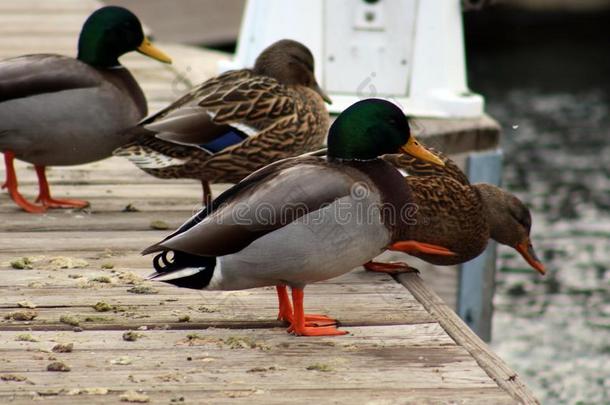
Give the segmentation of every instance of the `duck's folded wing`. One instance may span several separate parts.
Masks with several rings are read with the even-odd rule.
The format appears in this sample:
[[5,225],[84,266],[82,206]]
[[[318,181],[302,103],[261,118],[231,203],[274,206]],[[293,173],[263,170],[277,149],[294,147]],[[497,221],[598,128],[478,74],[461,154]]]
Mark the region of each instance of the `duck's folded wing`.
[[96,71],[80,61],[65,56],[45,54],[27,55],[0,61],[0,102],[44,94],[77,89],[94,87],[100,84],[101,77]]
[[177,231],[161,242],[146,249],[143,254],[166,250],[175,250],[202,256],[219,256],[237,252],[264,235],[325,206],[342,197],[349,195],[353,182],[349,176],[326,164],[326,160],[312,157],[288,159],[261,169],[220,196],[215,200],[210,213],[203,211],[194,216]]
[[181,145],[197,146],[215,152],[254,136],[268,127],[273,120],[283,115],[295,114],[294,101],[287,93],[284,87],[273,79],[254,75],[250,70],[240,70],[226,73],[205,82],[160,112],[142,121],[139,125],[152,132],[157,139]]
[[383,159],[390,163],[397,168],[405,171],[408,175],[421,177],[422,176],[446,176],[452,178],[460,183],[464,185],[470,184],[468,179],[464,172],[458,167],[456,163],[443,153],[431,147],[426,146],[426,149],[432,152],[444,162],[445,166],[436,165],[422,160],[407,154],[392,154],[383,156]]

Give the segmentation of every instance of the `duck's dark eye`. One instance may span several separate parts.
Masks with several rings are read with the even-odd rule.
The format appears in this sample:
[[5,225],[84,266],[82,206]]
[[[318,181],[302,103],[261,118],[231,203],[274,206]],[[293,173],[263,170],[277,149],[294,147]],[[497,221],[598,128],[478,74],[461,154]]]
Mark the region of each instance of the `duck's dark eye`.
[[517,223],[518,223],[522,226],[529,232],[531,228],[531,219],[528,217],[521,217],[513,216],[513,217]]

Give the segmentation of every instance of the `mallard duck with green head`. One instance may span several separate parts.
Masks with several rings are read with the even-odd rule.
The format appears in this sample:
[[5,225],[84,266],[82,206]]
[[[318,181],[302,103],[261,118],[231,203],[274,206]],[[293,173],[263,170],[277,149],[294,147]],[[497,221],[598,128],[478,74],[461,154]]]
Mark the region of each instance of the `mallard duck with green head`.
[[[377,99],[367,99],[350,106],[336,119],[329,131],[327,156],[307,156],[285,159],[262,168],[222,194],[209,206],[195,215],[168,237],[144,250],[144,254],[157,253],[153,261],[156,272],[149,278],[187,288],[213,290],[236,290],[276,285],[279,303],[279,318],[290,323],[289,333],[308,336],[339,335],[347,332],[336,329],[333,319],[320,315],[305,315],[303,307],[304,289],[307,284],[332,278],[347,272],[376,256],[396,241],[398,236],[407,237],[401,229],[406,225],[403,218],[394,214],[405,210],[411,202],[411,195],[401,174],[391,165],[378,157],[388,153],[407,153],[435,163],[443,164],[438,158],[420,146],[410,134],[408,122],[401,110],[392,103]],[[425,252],[446,255],[453,254],[445,248],[415,241],[401,240],[411,248],[419,247]],[[286,285],[292,288],[292,304],[289,298]]]
[[[79,37],[77,58],[51,54],[27,55],[0,61],[0,149],[4,154],[6,169],[6,180],[4,184],[15,203],[27,212],[39,213],[51,208],[84,207],[88,205],[87,201],[52,199],[45,173],[45,167],[82,164],[109,157],[113,150],[125,143],[122,132],[134,125],[147,114],[146,99],[141,89],[131,74],[117,59],[129,51],[137,51],[168,64],[170,59],[151,44],[144,34],[139,19],[128,10],[120,7],[109,6],[98,9],[85,21]],[[29,202],[19,193],[17,178],[13,164],[15,158],[35,165],[39,183],[38,205]]]
[[[490,238],[501,244],[509,246],[517,250],[530,266],[541,274],[545,274],[545,267],[538,258],[533,247],[530,236],[532,223],[531,214],[527,206],[514,195],[494,185],[483,183],[471,184],[467,177],[451,159],[439,152],[429,148],[429,150],[443,160],[444,165],[435,165],[413,156],[392,154],[384,156],[385,160],[408,173],[404,180],[411,193],[414,209],[411,225],[401,229],[407,236],[420,241],[443,246],[456,254],[446,256],[430,255],[420,251],[406,252],[435,265],[454,265],[461,264],[473,259],[482,253],[486,247]],[[390,273],[406,272],[413,270],[405,263],[388,263],[370,262],[364,265],[369,270]]]
[[205,204],[211,199],[210,183],[236,183],[263,166],[278,160],[299,155],[320,148],[327,134],[329,118],[324,102],[331,102],[315,80],[313,56],[307,47],[296,41],[285,39],[276,42],[263,50],[256,60],[253,68],[226,72],[203,83],[158,113],[144,120],[128,134],[133,141],[116,151],[116,155],[126,157],[147,173],[162,178],[190,178],[202,182]]

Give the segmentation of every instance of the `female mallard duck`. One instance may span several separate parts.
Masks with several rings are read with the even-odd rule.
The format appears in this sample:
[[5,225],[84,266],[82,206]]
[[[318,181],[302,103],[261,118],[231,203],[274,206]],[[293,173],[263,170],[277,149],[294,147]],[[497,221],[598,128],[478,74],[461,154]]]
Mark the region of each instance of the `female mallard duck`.
[[[89,205],[86,201],[52,199],[45,174],[45,166],[82,164],[107,157],[125,141],[121,132],[137,123],[147,112],[145,96],[130,72],[119,63],[118,57],[127,52],[135,50],[168,64],[171,60],[152,45],[144,35],[140,21],[128,10],[118,7],[103,7],[92,14],[84,23],[79,39],[77,58],[48,54],[28,55],[0,61],[0,149],[4,154],[6,166],[6,181],[4,185],[17,205],[26,211],[34,213],[44,212],[47,208],[82,207]],[[41,205],[30,203],[19,192],[13,162],[15,158],[35,164],[40,192],[37,200]]]
[[[352,105],[337,118],[329,131],[327,157],[304,156],[283,160],[262,168],[222,194],[168,237],[144,250],[144,254],[159,252],[153,261],[156,272],[149,278],[187,288],[217,290],[234,290],[276,285],[279,301],[279,319],[290,322],[289,332],[299,335],[337,335],[347,333],[334,328],[335,321],[324,316],[305,316],[303,309],[303,289],[306,284],[328,279],[345,273],[376,256],[393,242],[405,224],[394,213],[402,212],[409,205],[411,197],[402,176],[393,166],[377,157],[387,153],[406,152],[432,162],[443,162],[420,146],[410,134],[407,120],[399,108],[386,101],[370,98]],[[405,240],[404,245],[431,253],[452,254],[444,248]],[[293,309],[287,294],[286,285],[292,288]]]
[[[385,155],[385,159],[396,167],[403,169],[410,175],[405,178],[407,186],[412,191],[412,200],[417,207],[411,226],[402,229],[409,237],[420,241],[443,246],[455,253],[454,256],[427,255],[421,252],[414,252],[410,254],[433,264],[440,265],[454,265],[463,263],[476,257],[483,252],[490,238],[500,243],[515,248],[530,265],[541,274],[545,274],[545,268],[536,255],[530,239],[531,215],[528,209],[518,198],[496,186],[482,183],[470,184],[466,176],[453,161],[439,152],[429,149],[444,161],[444,166],[432,165],[420,159],[406,155]],[[385,263],[369,262],[365,266],[368,270],[393,273],[410,270],[406,263]]]
[[126,157],[147,173],[162,178],[191,178],[202,181],[205,204],[211,199],[209,183],[236,183],[261,167],[278,160],[294,156],[320,148],[328,130],[329,120],[324,101],[331,102],[315,80],[313,56],[307,47],[293,40],[281,40],[266,48],[256,59],[253,69],[230,71],[205,82],[158,113],[146,119],[130,132],[134,141],[114,153]]

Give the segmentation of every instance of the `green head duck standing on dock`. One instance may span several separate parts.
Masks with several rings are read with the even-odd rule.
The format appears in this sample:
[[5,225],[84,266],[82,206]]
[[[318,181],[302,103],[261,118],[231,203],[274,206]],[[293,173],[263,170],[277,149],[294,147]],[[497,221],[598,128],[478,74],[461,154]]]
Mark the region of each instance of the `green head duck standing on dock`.
[[[340,115],[330,128],[327,157],[305,156],[286,159],[262,168],[222,194],[207,208],[199,212],[168,237],[144,250],[144,254],[157,253],[153,261],[156,272],[149,278],[187,288],[215,290],[236,290],[276,285],[279,302],[279,318],[291,324],[288,331],[297,335],[317,336],[345,334],[335,327],[336,320],[320,315],[305,315],[303,307],[304,289],[307,284],[332,278],[348,272],[379,254],[395,241],[398,235],[407,236],[402,232],[403,222],[379,207],[389,207],[396,214],[411,202],[403,177],[394,167],[378,157],[390,153],[407,153],[441,166],[442,161],[424,148],[411,136],[407,119],[401,110],[390,102],[378,99],[366,99],[351,106]],[[430,254],[449,255],[454,253],[442,247],[415,241],[401,240],[410,249],[418,248]],[[288,296],[287,286],[292,288],[292,304]],[[363,217],[362,212],[370,213]]]
[[[84,164],[111,156],[112,151],[126,142],[121,132],[134,125],[147,114],[146,99],[140,87],[131,74],[117,59],[129,51],[137,51],[165,63],[171,63],[170,58],[152,45],[143,32],[141,23],[135,15],[125,8],[111,6],[98,9],[85,21],[79,38],[77,59],[51,54],[27,55],[0,61],[0,149],[4,154],[6,169],[6,179],[4,186],[16,204],[27,212],[40,213],[50,208],[86,207],[86,201],[51,198],[45,172],[45,166]],[[29,202],[19,193],[17,179],[13,164],[15,158],[35,165],[40,189],[36,204]]]

